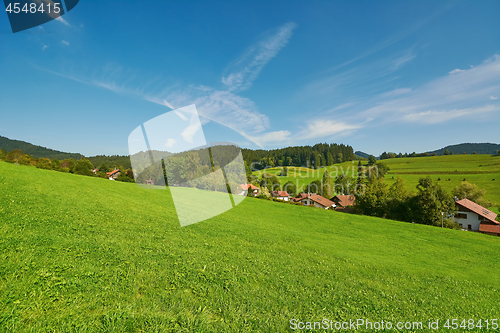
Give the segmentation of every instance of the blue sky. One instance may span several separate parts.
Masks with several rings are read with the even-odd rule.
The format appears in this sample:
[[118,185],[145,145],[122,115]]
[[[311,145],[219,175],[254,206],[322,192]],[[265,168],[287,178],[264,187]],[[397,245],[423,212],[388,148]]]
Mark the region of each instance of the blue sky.
[[423,152],[462,142],[499,142],[500,98],[500,2],[430,1],[282,1],[205,1],[201,2],[161,1],[112,1],[100,2],[82,0],[73,10],[61,18],[23,32],[12,34],[6,13],[0,15],[0,135],[60,150],[86,154],[128,154],[128,136],[137,126],[174,108],[195,104],[201,117],[207,142],[234,142],[243,147],[265,149],[322,142],[346,143],[355,149],[378,155],[384,151]]

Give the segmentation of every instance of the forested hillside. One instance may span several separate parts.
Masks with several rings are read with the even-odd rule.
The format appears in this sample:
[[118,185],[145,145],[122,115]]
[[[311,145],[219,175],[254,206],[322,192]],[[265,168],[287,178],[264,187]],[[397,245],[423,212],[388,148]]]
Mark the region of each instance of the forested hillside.
[[1,136],[0,137],[0,148],[8,152],[18,149],[25,153],[37,158],[43,157],[45,158],[63,160],[72,158],[78,160],[85,156],[81,154],[77,153],[71,153],[63,152],[39,146],[23,141],[18,140],[14,140]]
[[254,163],[252,167],[256,169],[262,169],[266,167],[283,166],[323,166],[357,159],[352,147],[344,144],[331,144],[324,143],[311,146],[299,146],[270,150],[260,150],[242,149],[244,159],[248,166]]
[[440,149],[429,152],[430,154],[435,153],[438,155],[445,155],[453,153],[456,154],[464,154],[462,153],[471,154],[496,154],[500,149],[500,144],[488,143],[461,143],[463,144],[450,145]]

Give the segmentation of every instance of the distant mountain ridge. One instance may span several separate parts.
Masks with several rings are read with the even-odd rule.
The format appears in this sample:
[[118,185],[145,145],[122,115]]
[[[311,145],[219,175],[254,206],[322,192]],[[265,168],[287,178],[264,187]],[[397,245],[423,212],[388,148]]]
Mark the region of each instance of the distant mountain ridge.
[[[9,152],[16,149],[20,149],[25,153],[37,158],[43,157],[45,158],[62,160],[72,158],[76,160],[86,157],[79,153],[71,153],[59,151],[29,143],[24,141],[10,139],[0,135],[0,148]],[[500,144],[492,143],[460,143],[462,144],[449,145],[440,149],[426,152],[430,154],[444,155],[447,149],[449,153],[458,154],[474,154],[496,154],[500,149]],[[100,155],[88,157],[95,167],[103,164],[120,165],[126,168],[131,168],[129,155],[114,155],[112,156]],[[354,151],[355,155],[362,158],[369,158],[370,154],[360,151]],[[251,151],[251,149],[243,149],[247,151]],[[378,155],[377,159],[381,159]]]
[[0,137],[0,149],[3,149],[9,152],[18,149],[22,150],[25,153],[37,158],[45,158],[62,160],[72,158],[76,160],[80,159],[84,157],[84,155],[77,153],[73,153],[63,152],[32,144],[27,142],[18,140],[14,140],[1,136]]
[[366,152],[359,151],[355,151],[355,153],[354,154],[359,157],[363,158],[367,158],[368,159],[370,155],[371,154],[364,153]]
[[462,153],[471,154],[475,153],[478,154],[496,154],[499,149],[500,151],[500,144],[490,143],[460,143],[462,144],[450,145],[440,149],[427,152],[431,154],[435,153],[438,155],[443,155],[447,149],[449,153],[453,152],[455,154],[464,154]]

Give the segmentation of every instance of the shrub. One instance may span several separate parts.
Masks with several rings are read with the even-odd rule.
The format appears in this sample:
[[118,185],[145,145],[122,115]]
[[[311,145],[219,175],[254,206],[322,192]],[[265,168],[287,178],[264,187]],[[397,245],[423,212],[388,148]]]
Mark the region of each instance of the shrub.
[[15,149],[6,155],[5,160],[7,162],[13,163],[17,163],[19,159],[23,157],[25,155],[21,150],[17,149]]
[[45,169],[49,170],[52,169],[52,164],[50,160],[51,159],[45,158],[39,158],[36,164],[36,167],[41,169]]
[[89,176],[93,176],[94,174],[92,170],[94,169],[94,168],[91,162],[86,158],[82,158],[76,162],[74,169],[74,173],[76,174]]

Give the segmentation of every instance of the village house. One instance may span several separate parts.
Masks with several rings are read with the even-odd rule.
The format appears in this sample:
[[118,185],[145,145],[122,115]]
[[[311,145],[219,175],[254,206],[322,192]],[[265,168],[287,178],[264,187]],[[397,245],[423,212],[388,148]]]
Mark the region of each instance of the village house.
[[301,202],[304,206],[308,206],[313,205],[316,207],[325,209],[329,209],[331,207],[335,208],[336,207],[335,203],[315,193],[300,193],[297,197],[292,200],[296,202]]
[[250,189],[253,193],[254,196],[257,196],[259,192],[260,189],[252,184],[241,184],[240,187],[242,190],[243,191],[239,194],[242,195],[246,195],[248,190]]
[[154,185],[154,180],[150,179],[146,180],[146,185]]
[[466,199],[456,200],[455,204],[458,210],[455,216],[456,221],[463,230],[476,231],[492,235],[500,236],[500,222],[496,221],[497,214],[465,198]]
[[335,210],[340,211],[349,212],[349,213],[353,211],[352,205],[353,207],[355,204],[355,196],[353,195],[336,195],[330,200],[333,201],[336,205],[336,206]]
[[279,200],[289,201],[291,198],[291,196],[285,191],[271,191],[271,196]]
[[109,180],[116,180],[116,179],[121,173],[122,172],[118,169],[116,169],[114,170],[106,173]]

